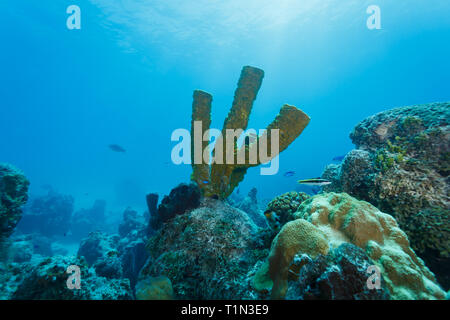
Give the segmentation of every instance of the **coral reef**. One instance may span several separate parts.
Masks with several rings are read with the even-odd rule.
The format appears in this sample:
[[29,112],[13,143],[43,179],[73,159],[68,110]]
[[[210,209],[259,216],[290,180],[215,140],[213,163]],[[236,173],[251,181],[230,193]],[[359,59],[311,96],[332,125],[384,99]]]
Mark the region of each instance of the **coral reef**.
[[170,194],[164,197],[158,207],[158,215],[161,221],[165,222],[170,219],[177,215],[182,214],[188,210],[198,207],[200,203],[201,194],[200,191],[196,185],[192,183],[190,184],[185,184],[183,183],[171,190]]
[[400,228],[406,232],[413,248],[436,275],[437,279],[447,290],[450,286],[450,273],[447,267],[450,263],[450,185],[449,181],[450,161],[450,103],[434,103],[393,109],[379,113],[364,120],[356,126],[350,136],[358,148],[346,155],[341,165],[329,165],[321,177],[331,180],[332,184],[324,187],[324,191],[345,192],[357,198],[371,203],[383,211],[393,215],[399,224]]
[[[200,190],[196,184],[192,183],[189,184],[181,183],[177,187],[173,188],[168,196],[165,196],[159,205],[157,210],[155,213],[154,208],[150,209],[154,212],[150,215],[149,230],[155,230],[160,228],[164,222],[166,222],[178,215],[182,214],[199,206],[200,204],[201,194]],[[151,202],[155,202],[154,198]],[[156,201],[157,203],[157,196]]]
[[157,211],[158,199],[159,198],[158,194],[154,193],[151,193],[146,195],[146,200],[149,216],[149,221],[148,228],[147,232],[149,235],[153,233],[153,231],[159,229],[161,226],[161,222],[158,217]]
[[31,260],[34,253],[33,243],[27,239],[18,239],[15,241],[11,241],[8,250],[8,260],[6,261],[11,261],[17,263],[21,263],[28,262]]
[[62,236],[69,231],[74,204],[74,200],[72,196],[59,194],[51,190],[50,190],[47,195],[40,197],[34,199],[30,205],[24,210],[24,214],[17,228],[22,232],[27,233],[39,233],[48,237],[57,236]]
[[100,260],[105,257],[110,256],[118,255],[117,247],[120,238],[116,235],[110,236],[102,232],[97,231],[95,232],[91,232],[88,237],[82,240],[78,252],[78,256],[83,257],[90,266],[94,264]]
[[0,262],[0,300],[10,300],[15,292],[19,286],[23,281],[31,272],[35,266],[36,263],[31,263],[31,261],[21,263],[15,262],[4,263]]
[[[0,244],[3,240],[11,235],[22,216],[22,206],[27,202],[28,196],[28,190],[29,182],[23,174],[22,172],[10,165],[0,163]],[[1,243],[0,246],[0,251],[1,250]]]
[[78,250],[78,256],[85,259],[89,267],[93,267],[99,275],[110,279],[114,278],[118,279],[123,277],[123,270],[117,247],[119,240],[119,236],[109,236],[101,232],[91,232],[88,238],[83,239]]
[[118,231],[119,235],[123,238],[127,237],[128,238],[140,238],[145,235],[146,223],[144,216],[138,214],[138,212],[128,207],[123,214],[123,218],[122,222],[118,225]]
[[323,232],[307,221],[302,219],[298,219],[289,222],[284,226],[273,241],[268,260],[269,264],[268,273],[273,282],[272,295],[273,299],[283,298],[286,294],[288,283],[289,268],[295,255],[299,252],[307,254],[315,258],[319,254],[326,254],[329,248],[326,236]]
[[[211,108],[212,96],[204,91],[195,90],[193,96],[191,136],[191,151],[193,173],[192,180],[196,182],[205,196],[223,199],[228,197],[243,179],[248,169],[272,159],[289,146],[301,133],[311,120],[305,113],[293,106],[285,105],[281,108],[280,113],[268,127],[266,132],[254,141],[242,145],[239,150],[237,143],[237,137],[232,137],[233,141],[229,144],[233,146],[233,150],[227,150],[227,130],[246,130],[253,103],[260,88],[264,74],[262,70],[252,67],[246,66],[242,70],[230,112],[224,122],[221,136],[216,143],[211,164],[203,160],[203,152],[208,145],[208,141],[203,141],[211,122]],[[251,163],[249,155],[255,151],[260,140],[267,142],[267,153],[268,159],[262,159],[259,153],[255,162]],[[279,129],[279,148],[278,153],[271,148],[271,129]],[[237,156],[244,153],[245,163],[238,164]],[[201,131],[196,134],[194,122],[201,122]],[[232,163],[224,159],[233,159]]]
[[[10,271],[14,276],[15,284],[9,284],[10,288],[16,287],[10,298],[20,300],[121,300],[132,299],[133,297],[128,280],[118,279],[109,280],[103,277],[97,276],[94,270],[88,267],[85,261],[76,257],[66,257],[57,255],[50,258],[44,258],[34,265],[26,265],[24,270],[22,265],[18,265]],[[70,265],[75,265],[80,267],[81,275],[80,279],[81,281],[80,289],[69,289],[67,285],[67,281],[70,275],[66,271]]]
[[294,219],[293,215],[297,210],[301,203],[310,197],[307,193],[291,191],[283,194],[270,201],[264,213],[270,226],[275,234],[279,232],[282,226],[288,222]]
[[91,208],[87,209],[81,209],[75,212],[72,217],[71,222],[70,229],[72,237],[76,239],[80,239],[86,237],[91,232],[103,229],[106,216],[105,217],[106,203],[104,200],[96,200]]
[[136,289],[136,298],[139,300],[173,300],[174,294],[171,282],[167,277],[161,276],[159,277],[149,277],[142,280],[137,284]]
[[125,242],[121,241],[119,244],[119,249],[121,261],[123,272],[123,276],[129,279],[132,288],[134,288],[138,280],[139,273],[142,268],[145,264],[148,258],[149,254],[146,248],[146,239],[144,238],[129,242]]
[[273,281],[272,298],[282,298],[287,290],[288,271],[296,254],[307,254],[312,258],[329,253],[325,244],[331,249],[337,248],[344,243],[350,243],[362,249],[367,256],[379,268],[384,279],[385,286],[392,299],[445,299],[445,293],[436,282],[434,276],[410,247],[407,236],[398,226],[393,217],[380,211],[372,205],[366,202],[358,200],[344,193],[328,193],[315,196],[303,202],[294,216],[297,220],[291,221],[284,226],[273,242],[269,259],[268,275]]
[[268,253],[258,235],[258,229],[247,214],[219,200],[204,198],[200,207],[184,214],[176,216],[165,224],[154,237],[150,238],[148,245],[150,256],[146,264],[141,270],[140,281],[153,277],[165,276],[171,281],[176,299],[243,299],[251,297],[246,279],[246,275],[249,269],[260,259]]
[[147,241],[148,222],[144,216],[140,215],[135,211],[129,208],[123,212],[123,221],[119,226],[119,234],[121,238],[117,247],[121,261],[124,277],[129,279],[133,289],[137,281],[140,270],[144,265],[149,255],[145,246]]
[[82,240],[78,252],[78,256],[83,257],[89,266],[94,268],[97,274],[108,279],[118,279],[125,278],[129,280],[132,289],[134,289],[140,270],[144,265],[148,257],[148,253],[145,247],[147,240],[147,225],[144,217],[128,207],[123,214],[123,220],[118,229],[120,234],[108,235],[102,232],[91,232],[88,237]]
[[369,274],[367,272],[368,268],[374,264],[372,260],[365,254],[363,250],[356,246],[348,243],[343,243],[337,248],[330,250],[327,255],[319,255],[314,259],[305,254],[295,257],[290,267],[290,275],[291,280],[286,295],[286,299],[295,300],[389,300],[390,296],[387,290],[382,275],[380,281],[380,289],[369,289],[367,283]]

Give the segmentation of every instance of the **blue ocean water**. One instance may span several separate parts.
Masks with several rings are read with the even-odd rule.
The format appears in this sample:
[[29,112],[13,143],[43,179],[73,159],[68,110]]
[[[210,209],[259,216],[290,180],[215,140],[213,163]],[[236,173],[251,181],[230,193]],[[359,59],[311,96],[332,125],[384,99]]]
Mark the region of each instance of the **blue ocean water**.
[[[265,77],[252,111],[249,127],[260,129],[270,123],[284,103],[295,105],[311,116],[311,122],[302,134],[280,157],[280,172],[275,176],[260,176],[258,167],[251,169],[240,186],[244,193],[256,185],[260,198],[269,198],[296,188],[296,180],[319,176],[326,165],[353,148],[349,135],[353,127],[364,118],[392,107],[449,100],[450,68],[450,2],[443,0],[376,1],[298,0],[272,1],[265,0],[237,1],[170,1],[49,0],[45,1],[0,1],[0,31],[2,41],[0,83],[0,161],[11,163],[23,170],[31,182],[30,194],[43,194],[45,185],[50,185],[60,192],[73,195],[78,207],[90,206],[95,199],[105,199],[110,210],[119,212],[126,206],[145,209],[145,193],[152,192],[167,194],[177,183],[189,181],[191,166],[172,164],[170,155],[175,143],[170,140],[171,133],[178,128],[190,128],[193,89],[201,89],[213,94],[212,127],[220,129],[230,108],[242,66],[249,65],[264,69]],[[81,30],[69,30],[66,25],[68,5],[78,5],[81,10]],[[381,8],[381,30],[369,30],[366,25],[368,6],[374,4]],[[127,153],[117,153],[108,148],[111,143],[126,148]],[[295,177],[285,177],[286,171],[295,171]]]

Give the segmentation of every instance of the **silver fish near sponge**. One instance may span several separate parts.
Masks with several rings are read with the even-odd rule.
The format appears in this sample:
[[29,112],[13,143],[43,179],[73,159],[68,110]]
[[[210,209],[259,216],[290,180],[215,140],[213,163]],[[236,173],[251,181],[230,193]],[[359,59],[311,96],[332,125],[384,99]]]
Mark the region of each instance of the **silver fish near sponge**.
[[317,178],[301,180],[298,181],[299,184],[315,186],[323,186],[331,184],[331,181],[326,180],[319,177],[320,178]]

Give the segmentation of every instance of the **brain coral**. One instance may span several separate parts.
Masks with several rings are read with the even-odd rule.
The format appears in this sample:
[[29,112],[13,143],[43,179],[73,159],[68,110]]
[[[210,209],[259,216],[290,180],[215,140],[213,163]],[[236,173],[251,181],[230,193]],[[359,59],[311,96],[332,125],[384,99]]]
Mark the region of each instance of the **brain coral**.
[[380,270],[392,299],[445,299],[445,292],[436,284],[434,276],[410,247],[407,236],[398,226],[393,217],[380,211],[372,205],[366,202],[358,200],[344,193],[328,193],[316,195],[301,204],[298,211],[294,214],[297,219],[285,225],[273,242],[269,259],[269,274],[274,282],[272,297],[277,298],[283,297],[289,264],[296,252],[300,254],[305,253],[313,256],[326,253],[326,248],[336,248],[345,243],[351,243],[361,248]]
[[445,299],[445,292],[436,284],[434,276],[410,247],[406,234],[398,227],[397,223],[393,217],[380,211],[372,205],[364,201],[360,201],[345,193],[329,193],[316,196],[304,202],[299,208],[296,217],[307,220],[327,235],[331,247],[336,247],[345,242],[351,243],[363,249],[380,269],[392,298],[397,299]]

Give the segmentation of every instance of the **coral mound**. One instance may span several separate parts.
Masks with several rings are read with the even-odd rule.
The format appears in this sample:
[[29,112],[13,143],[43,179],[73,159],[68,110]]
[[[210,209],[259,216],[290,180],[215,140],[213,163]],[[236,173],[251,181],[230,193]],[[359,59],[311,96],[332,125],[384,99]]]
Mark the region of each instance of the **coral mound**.
[[204,199],[200,207],[175,217],[167,222],[149,242],[150,257],[141,271],[139,284],[150,277],[165,276],[171,281],[176,299],[241,299],[250,298],[245,280],[247,272],[254,265],[258,258],[258,249],[264,246],[258,244],[257,228],[245,212],[230,206],[223,201],[211,199]]
[[287,288],[288,270],[291,266],[295,254],[306,254],[313,257],[327,254],[327,246],[331,249],[336,248],[345,243],[350,243],[362,249],[379,269],[384,280],[385,286],[392,299],[445,299],[445,293],[436,282],[434,276],[410,247],[407,236],[398,226],[393,217],[380,211],[372,205],[366,202],[358,200],[344,193],[328,193],[314,196],[302,203],[295,215],[297,219],[285,225],[277,236],[272,245],[269,261],[269,274],[274,283],[272,298],[283,298]]
[[[255,138],[251,142],[250,135],[246,135],[247,142],[238,147],[237,140],[247,128],[251,111],[258,92],[261,86],[264,75],[263,70],[245,65],[242,70],[231,108],[223,126],[222,135],[215,142],[212,161],[203,161],[203,152],[208,146],[208,141],[203,137],[208,136],[211,122],[211,112],[212,96],[208,93],[198,90],[194,90],[192,110],[191,133],[191,146],[192,174],[191,179],[197,183],[204,196],[226,199],[244,178],[247,171],[250,167],[254,167],[271,160],[288,147],[302,132],[308,124],[310,120],[309,116],[294,106],[284,104],[278,115],[267,127],[266,132],[259,136],[254,132]],[[279,133],[279,149],[272,148],[272,130]],[[259,140],[265,142],[267,154],[267,158],[262,157]],[[237,131],[237,135],[228,136],[227,130]],[[239,162],[239,155],[243,155],[244,161]],[[200,124],[200,128],[196,134],[196,124]],[[250,160],[252,154],[255,154],[254,161]]]
[[410,247],[407,236],[398,226],[393,217],[380,211],[372,205],[364,201],[360,201],[344,193],[327,193],[329,194],[318,195],[303,203],[296,214],[298,218],[306,219],[327,235],[331,247],[336,247],[345,242],[351,243],[363,249],[379,268],[386,281],[387,288],[394,299],[443,299],[445,294],[435,281],[434,276]]
[[24,212],[24,214],[18,226],[19,230],[25,233],[39,233],[48,237],[58,236],[63,236],[69,231],[74,207],[74,200],[73,196],[60,194],[50,190],[47,195],[40,197],[34,199]]
[[375,290],[369,288],[367,285],[369,275],[367,271],[373,263],[363,250],[356,246],[348,243],[344,243],[335,249],[331,249],[327,255],[319,255],[314,259],[305,254],[295,257],[291,269],[300,268],[296,281],[290,281],[286,299],[317,300],[388,300],[390,297],[385,285],[384,279],[381,275],[380,284],[380,288]]
[[332,184],[324,187],[324,191],[345,192],[359,199],[370,202],[381,210],[394,216],[400,227],[408,236],[412,247],[436,275],[438,280],[446,289],[450,288],[450,275],[448,268],[450,259],[450,102],[403,107],[381,112],[362,121],[356,126],[350,136],[357,149],[347,154],[341,165],[329,165],[321,177],[331,180]]
[[22,211],[21,207],[25,204],[28,198],[27,194],[28,190],[29,182],[21,172],[12,166],[5,164],[0,164],[0,242],[5,238],[10,236],[22,216]]

